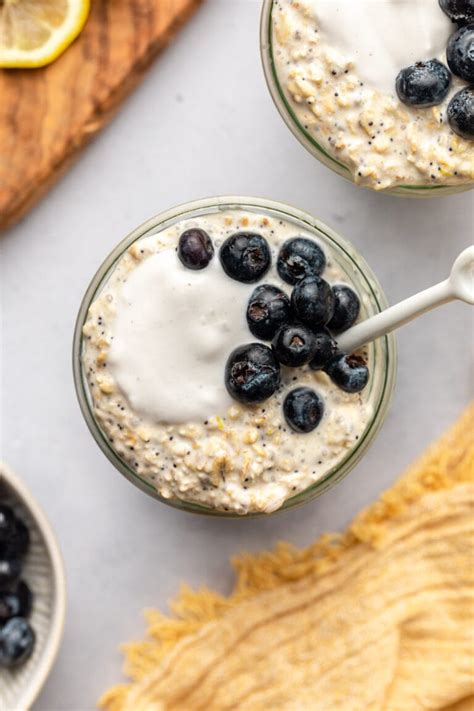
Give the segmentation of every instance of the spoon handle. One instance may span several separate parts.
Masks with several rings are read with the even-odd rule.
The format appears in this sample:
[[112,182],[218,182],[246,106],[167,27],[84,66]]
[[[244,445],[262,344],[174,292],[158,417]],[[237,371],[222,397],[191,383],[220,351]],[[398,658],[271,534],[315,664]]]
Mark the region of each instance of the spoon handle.
[[407,323],[422,314],[440,305],[447,303],[455,298],[449,278],[390,307],[376,315],[357,324],[337,338],[338,347],[343,352],[350,354],[363,345],[374,340],[380,336],[386,334]]

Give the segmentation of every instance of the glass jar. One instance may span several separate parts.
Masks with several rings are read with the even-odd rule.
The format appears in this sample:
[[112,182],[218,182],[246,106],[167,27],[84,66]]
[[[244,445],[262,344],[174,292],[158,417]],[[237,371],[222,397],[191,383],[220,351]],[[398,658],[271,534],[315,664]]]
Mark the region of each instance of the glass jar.
[[[274,219],[281,219],[294,224],[296,234],[302,229],[314,235],[323,247],[327,246],[337,264],[342,270],[348,283],[353,285],[361,300],[361,317],[366,318],[386,308],[387,302],[379,283],[367,263],[349,243],[312,216],[288,205],[264,199],[232,196],[204,199],[178,206],[150,219],[122,240],[104,261],[90,283],[81,304],[75,328],[73,348],[73,366],[75,386],[81,410],[91,433],[99,446],[111,462],[128,480],[153,497],[177,508],[203,514],[234,517],[239,514],[211,509],[195,503],[177,499],[165,499],[158,494],[153,485],[138,475],[115,451],[95,416],[92,398],[82,363],[82,354],[84,346],[83,328],[91,304],[104,287],[119,260],[132,243],[145,236],[155,234],[179,221],[221,211],[240,209],[265,215]],[[286,500],[280,510],[291,508],[319,496],[343,478],[361,459],[379,431],[385,418],[394,388],[396,367],[396,349],[393,335],[380,338],[367,346],[370,377],[368,384],[361,395],[370,402],[373,414],[362,436],[341,461],[310,487]],[[260,513],[250,513],[246,516],[269,515]]]
[[[260,47],[265,79],[274,103],[284,121],[293,134],[304,147],[319,161],[342,177],[355,184],[352,173],[347,166],[332,155],[305,129],[298,119],[289,102],[284,90],[279,81],[274,59],[273,52],[272,13],[274,3],[273,0],[263,0],[260,29]],[[385,194],[419,198],[435,197],[460,193],[472,189],[474,184],[471,182],[457,185],[402,185],[380,191]]]

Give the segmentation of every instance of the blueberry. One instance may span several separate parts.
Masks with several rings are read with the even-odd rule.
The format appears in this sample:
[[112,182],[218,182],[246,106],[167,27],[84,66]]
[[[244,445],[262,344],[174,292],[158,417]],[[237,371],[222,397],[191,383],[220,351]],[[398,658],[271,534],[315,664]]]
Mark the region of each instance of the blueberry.
[[294,313],[299,320],[313,330],[317,331],[322,326],[326,325],[333,317],[335,305],[335,297],[330,285],[325,280],[318,276],[309,276],[300,281],[293,290],[291,300]]
[[301,433],[307,433],[315,429],[319,424],[324,413],[324,405],[323,401],[318,394],[311,389],[306,387],[298,387],[290,392],[286,397],[283,404],[283,411],[287,424],[295,431]]
[[9,540],[12,536],[14,531],[16,520],[15,515],[13,511],[9,506],[4,504],[0,504],[0,544]]
[[21,562],[19,558],[13,558],[9,559],[0,559],[0,590],[5,589],[14,584],[21,574]]
[[222,266],[227,275],[235,280],[247,283],[251,283],[259,280],[269,269],[271,262],[271,255],[269,247],[266,241],[261,235],[247,232],[241,232],[232,235],[225,240],[221,247],[219,255]]
[[7,620],[13,617],[27,617],[31,611],[32,601],[32,594],[30,589],[24,581],[20,581],[13,589],[0,592],[0,623],[3,623]]
[[28,549],[30,541],[30,536],[28,528],[21,519],[16,518],[8,540],[0,542],[0,559],[7,559],[20,558],[24,556]]
[[35,642],[35,634],[28,621],[21,617],[16,617],[9,620],[0,631],[0,666],[9,667],[14,667],[26,661],[31,654],[33,650]]
[[353,325],[359,315],[360,307],[360,301],[356,293],[349,287],[343,284],[337,284],[332,287],[335,299],[335,308],[333,317],[328,324],[328,328],[332,331],[338,333],[346,330]]
[[312,275],[320,275],[323,271],[326,265],[326,258],[324,253],[320,247],[312,240],[300,237],[296,237],[288,240],[284,243],[280,250],[277,261],[277,269],[280,276],[285,282],[293,285],[305,277]]
[[333,359],[331,359],[324,369],[335,384],[344,391],[350,393],[360,392],[367,384],[369,375],[369,371],[363,359],[356,355],[337,354]]
[[454,132],[464,138],[470,140],[474,139],[474,87],[466,87],[453,96],[448,106],[447,112],[449,125]]
[[474,24],[469,25],[461,28],[451,36],[448,42],[446,53],[447,61],[449,67],[452,72],[459,77],[470,83],[474,83]]
[[439,0],[439,3],[442,9],[452,21],[460,25],[468,24],[474,22],[474,0]]
[[448,92],[451,80],[451,76],[449,71],[442,63],[435,59],[422,62],[418,62],[400,71],[396,79],[396,89],[399,99],[404,103],[411,106],[420,108],[433,106],[441,103],[446,96]]
[[302,325],[297,324],[295,325],[285,325],[278,331],[273,340],[272,344],[274,352],[279,362],[284,365],[291,367],[299,367],[308,363],[313,357],[315,350],[315,337],[311,330]]
[[187,268],[194,270],[199,270],[207,267],[214,255],[214,248],[211,240],[209,236],[203,229],[193,228],[182,233],[179,239],[178,248],[178,256],[183,265]]
[[291,314],[291,307],[289,298],[282,290],[275,286],[268,284],[263,284],[255,289],[250,298],[247,309],[247,321],[249,328],[253,335],[262,340],[271,340],[279,328],[290,320]]
[[273,395],[280,383],[280,366],[271,348],[260,343],[251,343],[236,348],[229,357],[225,369],[225,384],[230,395],[235,399],[246,404],[259,403]]
[[312,370],[318,370],[323,369],[328,362],[337,353],[337,346],[335,341],[326,329],[322,329],[314,334],[315,342],[315,351],[309,365]]

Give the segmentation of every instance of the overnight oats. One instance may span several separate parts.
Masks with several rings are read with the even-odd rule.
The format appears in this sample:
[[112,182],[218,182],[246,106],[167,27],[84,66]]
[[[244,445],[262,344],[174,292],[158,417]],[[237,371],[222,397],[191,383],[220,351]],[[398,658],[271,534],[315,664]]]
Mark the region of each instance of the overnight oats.
[[299,139],[317,158],[340,174],[365,187],[398,193],[430,195],[468,189],[474,180],[474,8],[471,0],[320,0],[265,0],[261,26],[262,56],[266,78],[274,100],[287,124]]
[[77,393],[86,420],[99,445],[119,470],[150,494],[180,508],[223,515],[270,513],[320,494],[349,471],[363,454],[384,419],[393,386],[395,363],[393,338],[383,337],[354,354],[341,354],[337,348],[337,334],[387,306],[374,274],[350,245],[308,215],[281,204],[250,198],[216,198],[183,206],[152,219],[125,239],[101,266],[84,299],[76,326],[74,362]]

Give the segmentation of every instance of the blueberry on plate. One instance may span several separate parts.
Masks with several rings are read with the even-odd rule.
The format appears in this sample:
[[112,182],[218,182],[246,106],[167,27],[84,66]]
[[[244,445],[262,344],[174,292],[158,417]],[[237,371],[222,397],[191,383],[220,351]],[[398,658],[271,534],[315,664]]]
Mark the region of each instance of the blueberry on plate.
[[328,324],[328,328],[335,333],[339,333],[346,330],[353,325],[359,315],[360,307],[360,301],[358,295],[349,287],[343,284],[337,284],[332,287],[335,299],[335,307],[333,316]]
[[9,540],[12,536],[14,532],[15,527],[16,519],[15,515],[13,511],[9,506],[4,504],[0,504],[0,544]]
[[0,591],[0,624],[13,617],[27,617],[31,611],[32,603],[32,594],[30,589],[24,581],[21,581],[10,590]]
[[35,640],[35,634],[28,621],[21,617],[14,617],[8,621],[0,631],[0,666],[9,667],[14,667],[26,661],[33,651]]
[[447,14],[451,21],[461,25],[469,24],[474,22],[474,0],[439,0],[439,3],[443,11]]
[[13,528],[10,537],[6,540],[0,543],[0,559],[7,559],[20,558],[24,556],[29,548],[30,538],[29,530],[25,523],[20,518],[15,518]]
[[312,331],[303,325],[296,324],[294,325],[283,325],[274,337],[272,344],[274,352],[279,362],[284,365],[291,367],[300,367],[308,363],[313,357],[315,350],[315,337]]
[[448,92],[451,80],[451,75],[449,71],[442,63],[435,59],[416,63],[415,64],[401,70],[396,79],[396,90],[399,98],[403,103],[416,108],[421,108],[430,107],[441,103],[446,96]]
[[268,270],[271,264],[271,253],[267,242],[261,235],[248,232],[241,232],[232,235],[225,240],[221,247],[219,255],[222,266],[226,274],[230,277],[238,281],[246,283],[251,283],[259,280]]
[[327,324],[333,316],[335,305],[335,297],[330,285],[325,280],[318,276],[309,276],[300,281],[293,290],[291,300],[294,313],[299,321],[316,331]]
[[326,258],[324,253],[315,241],[301,237],[297,237],[288,240],[284,243],[280,250],[277,261],[277,269],[280,276],[285,282],[294,285],[306,276],[315,275],[320,275],[323,271],[326,265]]
[[332,359],[337,352],[337,344],[329,332],[325,329],[322,329],[314,334],[315,344],[314,352],[311,360],[308,366],[313,370],[320,370],[324,368],[331,358]]
[[16,524],[16,528],[12,543],[14,545],[18,556],[24,556],[27,552],[29,547],[30,541],[30,533],[28,528],[26,524],[22,520],[17,518]]
[[319,424],[324,413],[324,403],[320,396],[314,391],[307,387],[298,387],[290,392],[286,397],[283,404],[283,410],[286,422],[295,431],[301,433],[307,433],[315,429]]
[[282,290],[277,287],[270,284],[263,284],[254,290],[249,300],[246,313],[248,326],[253,335],[262,340],[271,340],[279,328],[284,324],[288,323],[291,317],[291,307],[289,298]]
[[9,559],[0,559],[0,590],[6,589],[14,583],[20,576],[22,568],[20,558],[13,558]]
[[194,270],[199,270],[207,267],[214,255],[214,248],[211,240],[209,236],[203,229],[193,228],[182,233],[179,239],[178,246],[178,256],[183,265],[187,268]]
[[360,392],[367,384],[369,375],[369,371],[363,359],[356,355],[337,354],[333,359],[331,359],[324,369],[334,383],[345,392],[354,393]]
[[474,83],[474,24],[469,25],[461,28],[450,37],[447,47],[446,54],[448,66],[453,73],[462,79],[470,83]]
[[447,111],[448,121],[451,128],[458,135],[468,140],[474,140],[474,87],[466,87],[454,95],[450,101]]
[[227,361],[225,371],[225,385],[230,395],[241,403],[250,404],[262,402],[274,394],[280,383],[280,366],[271,348],[261,343],[252,343],[237,347],[230,355]]

